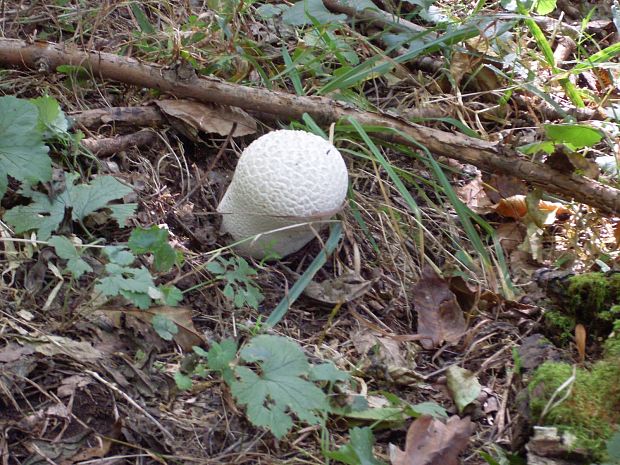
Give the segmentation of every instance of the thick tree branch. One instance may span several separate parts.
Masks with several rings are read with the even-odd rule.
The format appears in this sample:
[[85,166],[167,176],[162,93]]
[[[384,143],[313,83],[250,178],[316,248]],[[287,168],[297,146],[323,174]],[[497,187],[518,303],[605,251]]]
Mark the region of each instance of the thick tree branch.
[[566,199],[588,204],[610,214],[620,214],[620,191],[584,177],[555,170],[548,166],[532,162],[520,156],[513,150],[502,145],[414,124],[390,115],[360,111],[354,108],[327,98],[299,96],[229,83],[213,78],[199,78],[192,74],[183,80],[174,69],[165,69],[129,58],[98,52],[88,52],[51,43],[29,43],[13,39],[0,39],[0,64],[33,68],[41,72],[51,73],[60,65],[81,66],[90,70],[95,77],[114,80],[138,86],[155,88],[179,97],[240,107],[244,109],[269,113],[285,119],[300,119],[305,112],[323,124],[354,118],[363,125],[390,127],[406,136],[376,132],[375,137],[394,141],[416,147],[408,138],[426,146],[431,152],[471,164],[489,172],[513,175],[524,179],[548,192],[556,194]]

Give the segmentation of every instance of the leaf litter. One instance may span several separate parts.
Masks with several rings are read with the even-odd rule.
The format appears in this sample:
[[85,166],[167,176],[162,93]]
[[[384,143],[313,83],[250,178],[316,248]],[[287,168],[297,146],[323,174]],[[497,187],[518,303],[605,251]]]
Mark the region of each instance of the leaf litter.
[[[7,303],[2,315],[3,341],[9,342],[0,349],[0,381],[9,388],[0,399],[0,424],[13,430],[9,442],[22,461],[41,462],[41,456],[68,463],[122,452],[210,461],[273,461],[275,457],[294,457],[300,449],[320,457],[317,420],[322,403],[313,377],[330,378],[336,366],[356,374],[356,390],[348,405],[351,417],[364,425],[332,429],[335,459],[344,463],[386,463],[386,444],[393,439],[405,447],[391,463],[458,463],[458,455],[496,441],[505,444],[512,438],[505,418],[513,400],[513,379],[505,374],[513,363],[511,349],[532,330],[541,312],[531,305],[505,301],[487,283],[467,288],[478,272],[466,272],[468,286],[454,285],[454,276],[444,279],[422,265],[408,237],[404,243],[402,231],[417,231],[396,190],[382,197],[372,189],[389,187],[379,172],[372,175],[352,157],[350,168],[357,176],[350,210],[345,212],[346,240],[278,329],[303,343],[303,353],[267,340],[244,346],[239,354],[235,340],[251,339],[264,313],[287,292],[289,268],[262,263],[256,281],[262,286],[264,301],[256,299],[255,311],[242,304],[235,310],[214,284],[204,285],[212,276],[204,272],[204,257],[187,248],[187,237],[198,229],[217,231],[217,221],[209,214],[219,195],[204,162],[224,148],[217,170],[225,175],[234,166],[234,157],[247,142],[240,130],[256,130],[246,115],[225,116],[218,107],[204,120],[201,107],[182,101],[175,117],[191,130],[185,132],[174,125],[185,138],[202,132],[196,148],[171,132],[162,133],[166,147],[133,148],[104,162],[118,166],[117,172],[137,177],[143,185],[139,200],[141,225],[161,224],[168,220],[164,213],[186,196],[185,181],[201,187],[187,198],[192,224],[170,225],[170,240],[185,252],[190,268],[199,270],[200,280],[185,268],[153,281],[117,268],[116,283],[128,294],[136,287],[153,301],[153,288],[172,280],[181,290],[195,287],[199,292],[187,292],[186,308],[152,307],[147,313],[118,298],[111,301],[112,319],[91,311],[88,274],[102,266],[68,236],[51,236],[57,226],[71,225],[76,229],[96,215],[115,218],[120,225],[130,215],[131,205],[117,203],[125,197],[122,182],[96,181],[104,176],[83,178],[79,185],[70,178],[55,186],[48,200],[37,197],[32,187],[36,181],[50,181],[47,132],[67,132],[66,121],[48,99],[22,106],[26,128],[33,120],[33,108],[47,121],[32,141],[4,139],[20,150],[12,153],[0,142],[0,178],[4,170],[21,185],[20,198],[9,198],[14,226],[25,233],[36,232],[38,240],[49,238],[59,261],[51,263],[68,269],[64,278],[87,292],[77,296],[63,289],[47,311],[41,313],[44,291],[50,289],[50,260],[41,260],[25,279],[18,269],[16,285],[32,282],[31,293],[0,288]],[[115,40],[124,36],[110,27],[126,28],[127,37],[138,38],[135,24],[170,24],[160,10],[135,3],[111,6],[109,20],[91,30],[107,38],[96,46],[115,48]],[[144,97],[111,83],[94,87],[92,80],[79,81],[79,92],[68,92],[61,101],[70,109],[133,103]],[[231,390],[212,373],[182,393],[174,383],[182,359],[194,355],[196,346],[209,347],[209,365],[223,371],[229,369],[242,387]],[[461,233],[456,224],[435,207],[425,208],[427,251],[448,271],[455,257],[441,248]],[[460,193],[469,205],[480,212],[524,191],[521,181],[506,181],[495,192],[485,191],[488,180],[479,177]],[[288,10],[285,21],[309,24],[343,17],[324,9],[321,2],[294,11],[278,4],[274,16]],[[412,96],[412,88],[392,75],[387,77],[386,109]],[[348,35],[333,31],[311,39],[321,44],[332,39],[347,61],[352,48]],[[497,391],[503,404],[484,407],[492,414],[480,417],[476,400]],[[202,35],[213,24],[208,14],[191,20],[204,21],[179,32],[184,40],[191,31]],[[141,37],[130,45],[140,58],[152,59],[150,38]],[[256,424],[275,425],[279,443],[243,419],[245,405]],[[319,250],[316,244],[286,265],[301,273],[305,262]],[[29,171],[8,171],[6,156],[28,157]],[[154,259],[170,263],[173,255],[156,245],[144,260],[145,267]],[[235,79],[261,80],[240,61],[234,63]],[[106,230],[106,243],[126,243],[128,231]],[[411,170],[411,159],[389,152],[392,163],[402,171]],[[466,56],[458,56],[453,71],[465,86]],[[286,69],[301,70],[309,49],[301,41],[297,61]],[[505,242],[523,243],[504,216]],[[20,248],[20,260],[38,260],[36,245]],[[351,318],[354,310],[367,323],[384,331],[359,331],[360,318]],[[513,268],[531,266],[531,253],[511,261]],[[226,64],[201,63],[224,78]],[[200,49],[184,41],[191,60],[200,60]],[[325,307],[343,305],[327,326]],[[398,416],[387,433],[367,425],[384,424]],[[233,134],[233,148],[223,146],[217,137]],[[109,137],[119,134],[112,124],[97,129]],[[523,211],[522,198],[510,199],[509,209]],[[299,390],[277,397],[278,388],[290,384]],[[475,420],[453,416],[446,421],[446,412],[464,411]],[[247,24],[269,30],[270,37],[278,30],[270,23]],[[311,425],[285,433],[302,418]],[[522,357],[528,366],[548,354]],[[361,247],[364,261],[356,266],[355,247]],[[345,278],[347,268],[361,273],[352,280]],[[80,420],[98,434],[79,431]],[[67,85],[77,70],[64,69]],[[68,12],[67,32],[77,24]],[[290,363],[291,371],[278,370],[278,364]],[[332,368],[320,364],[323,359],[335,360]],[[66,181],[79,195],[67,195]],[[402,7],[417,8],[423,2],[410,2]],[[296,40],[295,31],[288,28],[288,40]],[[31,339],[35,329],[47,336]],[[414,169],[425,175],[425,166],[417,164]],[[475,421],[480,437],[471,436]],[[435,99],[425,88],[420,96]],[[134,306],[146,302],[134,295]],[[412,421],[403,445],[406,423]],[[56,395],[63,403],[49,404]],[[228,52],[231,42],[219,43]],[[469,454],[467,463],[479,463]],[[120,386],[125,397],[111,387]]]

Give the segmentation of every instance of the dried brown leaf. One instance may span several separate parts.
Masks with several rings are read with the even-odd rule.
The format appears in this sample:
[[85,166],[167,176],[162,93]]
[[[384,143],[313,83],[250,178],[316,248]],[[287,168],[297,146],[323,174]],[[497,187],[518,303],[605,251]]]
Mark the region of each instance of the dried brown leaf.
[[421,341],[424,348],[429,349],[436,347],[445,342],[457,342],[466,330],[466,322],[461,308],[454,293],[450,289],[448,282],[436,274],[432,267],[425,265],[420,279],[413,289],[413,302],[418,315],[418,334],[428,337]]
[[[174,336],[174,341],[180,345],[186,351],[191,351],[193,346],[200,345],[205,342],[202,337],[195,328],[191,318],[192,314],[191,308],[185,307],[177,307],[162,306],[158,307],[153,307],[147,310],[136,310],[109,308],[103,308],[101,309],[119,328],[121,323],[120,315],[123,314],[129,317],[132,317],[141,322],[149,324],[148,331],[153,333],[154,331],[150,326],[152,320],[154,316],[159,315],[165,316],[176,324],[179,330]],[[143,331],[147,329],[143,327],[138,330]],[[128,318],[127,325],[132,325]]]
[[321,282],[311,281],[304,290],[304,295],[320,302],[331,304],[344,303],[359,298],[368,292],[372,287],[375,280],[366,280],[354,272],[347,272],[333,279],[328,279]]
[[466,449],[470,435],[474,432],[475,426],[468,417],[462,419],[457,416],[451,416],[445,424],[439,420],[427,415],[424,415],[415,420],[410,426],[407,433],[405,452],[396,447],[391,450],[391,465],[459,465],[458,455]]
[[244,111],[236,107],[222,106],[191,101],[192,100],[176,100],[168,99],[156,101],[157,106],[166,114],[181,121],[195,131],[201,131],[207,133],[215,133],[224,136],[228,135],[236,124],[232,137],[238,137],[256,133],[256,121]]
[[482,176],[479,172],[476,177],[466,184],[455,189],[458,196],[468,207],[479,214],[491,213],[493,204],[488,197],[486,192],[484,183],[482,179]]

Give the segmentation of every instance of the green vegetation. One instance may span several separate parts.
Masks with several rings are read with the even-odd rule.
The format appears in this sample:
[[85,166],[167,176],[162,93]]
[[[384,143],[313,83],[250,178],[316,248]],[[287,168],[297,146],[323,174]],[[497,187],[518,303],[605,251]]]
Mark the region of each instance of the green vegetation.
[[620,337],[617,333],[606,342],[606,355],[589,369],[572,367],[566,363],[546,362],[537,369],[528,385],[531,412],[538,422],[545,425],[556,426],[571,433],[577,438],[575,446],[589,452],[595,460],[608,460],[607,443],[620,426]]
[[611,329],[613,322],[620,318],[620,273],[613,273],[607,274],[599,272],[593,272],[569,277],[563,288],[563,296],[559,299],[558,308],[545,312],[545,320],[556,340],[561,344],[568,344],[572,339],[575,325],[579,323],[586,324],[589,331],[595,335],[606,336]]

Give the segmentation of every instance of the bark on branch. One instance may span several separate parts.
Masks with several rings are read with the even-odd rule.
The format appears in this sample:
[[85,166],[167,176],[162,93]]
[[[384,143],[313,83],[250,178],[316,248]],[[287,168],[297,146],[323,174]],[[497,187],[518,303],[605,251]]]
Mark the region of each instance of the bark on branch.
[[568,200],[572,200],[591,205],[608,214],[620,214],[620,191],[576,174],[568,174],[526,159],[510,148],[502,145],[414,124],[390,115],[361,111],[328,98],[315,96],[299,96],[225,82],[215,78],[200,78],[192,74],[182,79],[175,70],[142,63],[137,60],[106,53],[85,51],[57,44],[36,42],[31,44],[17,39],[0,39],[0,65],[13,65],[52,74],[59,65],[81,66],[89,70],[96,77],[113,80],[137,86],[155,88],[181,98],[193,98],[199,101],[235,106],[245,109],[273,114],[284,119],[299,119],[306,112],[320,123],[327,124],[332,122],[354,118],[363,125],[388,127],[400,132],[407,137],[392,133],[376,132],[375,137],[417,147],[408,137],[426,146],[431,152],[474,165],[485,171],[512,175],[524,179],[548,192],[556,194]]

